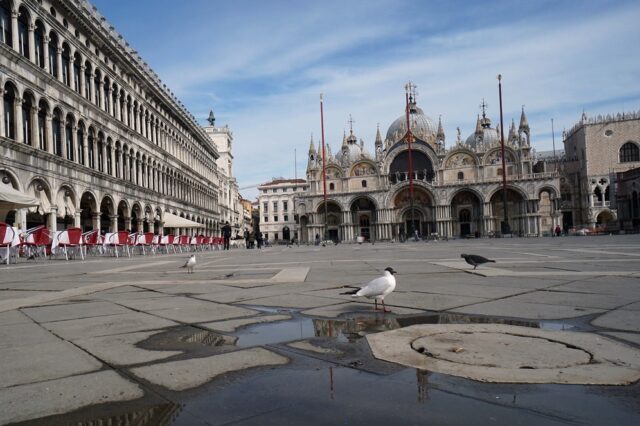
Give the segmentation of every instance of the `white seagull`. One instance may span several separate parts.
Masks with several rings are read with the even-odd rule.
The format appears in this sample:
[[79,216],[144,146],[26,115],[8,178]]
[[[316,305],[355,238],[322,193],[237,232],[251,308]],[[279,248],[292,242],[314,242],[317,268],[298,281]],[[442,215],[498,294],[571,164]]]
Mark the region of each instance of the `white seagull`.
[[391,312],[387,310],[384,303],[384,297],[394,291],[396,284],[396,280],[394,276],[397,272],[391,267],[387,267],[384,271],[384,275],[381,277],[375,278],[360,288],[340,294],[345,294],[352,295],[352,297],[359,297],[357,296],[365,297],[369,299],[374,299],[375,303],[374,309],[378,311],[378,300],[381,301],[383,308],[383,312]]
[[196,258],[195,254],[194,254],[190,256],[190,257],[182,267],[183,268],[187,268],[188,273],[193,273],[193,270],[196,264]]

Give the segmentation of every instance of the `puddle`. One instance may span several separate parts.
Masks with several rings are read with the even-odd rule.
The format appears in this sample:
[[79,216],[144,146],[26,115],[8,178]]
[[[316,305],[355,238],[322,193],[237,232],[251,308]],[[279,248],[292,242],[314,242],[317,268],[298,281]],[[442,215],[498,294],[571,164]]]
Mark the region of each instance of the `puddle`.
[[209,346],[217,346],[230,345],[234,344],[236,339],[229,336],[222,335],[217,333],[207,331],[203,331],[197,332],[193,334],[181,337],[179,341],[186,343],[197,343]]

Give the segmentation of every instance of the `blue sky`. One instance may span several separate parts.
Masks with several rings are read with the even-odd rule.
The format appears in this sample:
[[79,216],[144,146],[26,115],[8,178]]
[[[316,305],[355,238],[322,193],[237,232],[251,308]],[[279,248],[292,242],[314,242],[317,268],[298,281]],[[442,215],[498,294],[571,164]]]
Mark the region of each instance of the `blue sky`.
[[[404,110],[404,84],[410,80],[418,86],[418,105],[436,122],[441,115],[449,147],[455,142],[456,127],[460,127],[464,138],[473,131],[482,98],[489,104],[488,114],[496,124],[499,115],[496,74],[502,73],[505,125],[518,118],[524,104],[532,131],[532,145],[538,150],[552,149],[551,121],[554,117],[556,148],[561,148],[561,130],[573,126],[584,109],[589,116],[640,109],[640,2],[603,0],[583,1],[423,1],[383,0],[303,2],[285,1],[138,0],[96,0],[92,2],[141,55],[203,125],[210,109],[215,111],[218,125],[228,124],[234,133],[234,170],[241,187],[264,182],[275,176],[294,177],[294,147],[297,151],[297,177],[304,177],[310,134],[317,142],[320,134],[319,93],[325,94],[325,140],[336,153],[351,114],[354,120],[354,131],[372,153],[377,123],[384,137],[387,128]],[[244,190],[244,196],[254,197],[256,190]]]

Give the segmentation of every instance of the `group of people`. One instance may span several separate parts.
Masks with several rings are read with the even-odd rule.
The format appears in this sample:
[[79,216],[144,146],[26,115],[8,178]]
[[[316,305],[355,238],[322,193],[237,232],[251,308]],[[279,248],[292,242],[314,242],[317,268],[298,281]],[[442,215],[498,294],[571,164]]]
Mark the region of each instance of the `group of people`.
[[245,245],[247,249],[253,248],[255,244],[260,250],[265,242],[263,238],[263,234],[259,231],[255,232],[251,232],[245,228],[244,237],[245,241]]

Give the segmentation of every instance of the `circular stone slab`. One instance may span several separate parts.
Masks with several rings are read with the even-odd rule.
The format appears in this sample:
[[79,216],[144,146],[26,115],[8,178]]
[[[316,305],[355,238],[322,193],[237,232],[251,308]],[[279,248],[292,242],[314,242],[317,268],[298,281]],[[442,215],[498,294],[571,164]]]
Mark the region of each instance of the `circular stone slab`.
[[631,347],[596,334],[564,331],[550,331],[533,328],[496,324],[438,324],[434,325],[418,325],[380,333],[368,335],[367,339],[375,357],[379,359],[425,370],[459,376],[485,382],[522,383],[556,383],[612,385],[630,384],[640,379],[640,351]]

